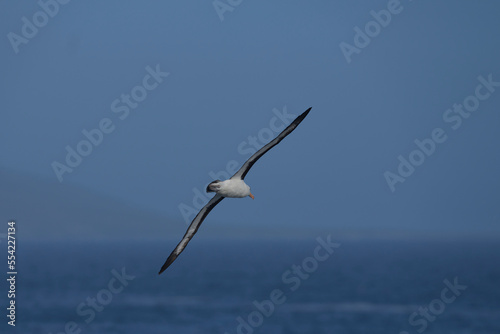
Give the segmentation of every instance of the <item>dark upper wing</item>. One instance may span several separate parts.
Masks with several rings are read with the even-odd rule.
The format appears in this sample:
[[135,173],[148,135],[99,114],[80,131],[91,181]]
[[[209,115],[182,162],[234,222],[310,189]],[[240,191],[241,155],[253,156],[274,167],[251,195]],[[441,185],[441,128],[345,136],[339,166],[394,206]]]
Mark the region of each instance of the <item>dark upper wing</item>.
[[243,165],[231,178],[232,179],[237,178],[244,179],[246,175],[255,162],[261,157],[268,151],[275,146],[295,129],[302,121],[307,115],[310,112],[311,108],[309,108],[303,113],[299,116],[285,129],[274,139],[267,144],[249,158]]
[[180,242],[172,252],[166,261],[163,265],[159,273],[160,274],[168,268],[175,260],[178,256],[184,249],[188,243],[197,231],[201,224],[209,213],[224,197],[218,194],[217,194],[203,207],[193,220],[183,238]]

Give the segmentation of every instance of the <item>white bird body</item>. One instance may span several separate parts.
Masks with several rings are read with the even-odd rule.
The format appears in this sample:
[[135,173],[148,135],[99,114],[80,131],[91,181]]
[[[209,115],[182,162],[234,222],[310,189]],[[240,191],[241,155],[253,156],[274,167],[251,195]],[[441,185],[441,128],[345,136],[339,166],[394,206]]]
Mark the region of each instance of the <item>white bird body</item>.
[[253,196],[250,191],[250,187],[241,179],[227,179],[229,180],[222,181],[218,180],[211,183],[207,186],[207,192],[215,192],[220,195],[224,197],[237,198],[243,198],[249,196],[253,198]]

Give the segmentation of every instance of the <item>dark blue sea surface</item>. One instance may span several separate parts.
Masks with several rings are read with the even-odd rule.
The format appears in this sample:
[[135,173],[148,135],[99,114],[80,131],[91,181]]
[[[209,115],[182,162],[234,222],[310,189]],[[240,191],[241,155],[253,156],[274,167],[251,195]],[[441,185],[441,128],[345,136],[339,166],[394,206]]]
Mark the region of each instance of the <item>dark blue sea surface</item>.
[[[0,327],[2,333],[121,333],[222,333],[313,333],[386,334],[413,333],[500,334],[500,247],[496,242],[420,241],[371,241],[333,240],[341,244],[331,254],[314,239],[302,240],[209,240],[197,237],[166,272],[159,276],[157,272],[178,240],[147,242],[128,241],[112,242],[19,242],[17,251],[18,271],[16,290],[16,327],[8,326],[6,316]],[[6,296],[7,286],[4,280],[2,288]]]

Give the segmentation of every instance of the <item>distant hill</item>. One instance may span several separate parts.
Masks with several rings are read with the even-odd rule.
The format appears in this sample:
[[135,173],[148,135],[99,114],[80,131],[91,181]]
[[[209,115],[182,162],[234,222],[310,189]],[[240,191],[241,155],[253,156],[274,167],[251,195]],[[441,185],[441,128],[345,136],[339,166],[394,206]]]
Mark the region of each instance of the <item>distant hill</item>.
[[173,233],[177,237],[185,231],[185,224],[181,222],[169,222],[168,218],[158,214],[132,207],[128,204],[102,195],[84,188],[36,177],[29,175],[10,171],[0,168],[0,214],[1,224],[0,233],[5,233],[7,229],[6,221],[16,219],[18,236],[30,239],[47,238],[58,239],[62,238],[73,239],[101,238],[152,237],[167,236]]

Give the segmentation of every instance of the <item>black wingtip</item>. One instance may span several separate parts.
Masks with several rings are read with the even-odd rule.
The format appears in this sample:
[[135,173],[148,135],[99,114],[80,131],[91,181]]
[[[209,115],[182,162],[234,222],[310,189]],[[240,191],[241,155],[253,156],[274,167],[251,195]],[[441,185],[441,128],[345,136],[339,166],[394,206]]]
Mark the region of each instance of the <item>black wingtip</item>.
[[311,106],[310,108],[309,108],[295,119],[292,123],[296,125],[300,124],[302,121],[308,114],[312,108]]
[[167,269],[169,265],[166,265],[166,262],[162,267],[158,273],[158,275],[160,275]]
[[158,274],[159,275],[165,271],[175,260],[178,257],[173,252],[168,258],[160,270]]

